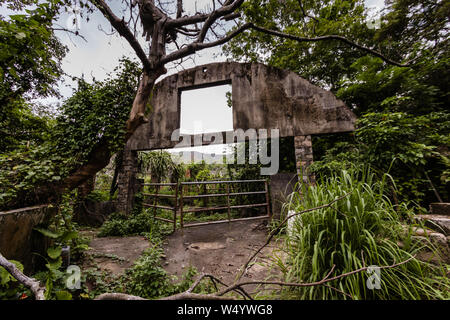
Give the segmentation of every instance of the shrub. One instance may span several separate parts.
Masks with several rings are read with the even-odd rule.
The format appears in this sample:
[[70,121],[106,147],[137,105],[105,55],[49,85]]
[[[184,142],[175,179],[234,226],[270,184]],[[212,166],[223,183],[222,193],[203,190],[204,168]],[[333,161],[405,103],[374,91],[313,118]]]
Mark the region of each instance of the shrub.
[[[286,280],[290,282],[313,282],[322,280],[335,264],[334,276],[372,265],[385,266],[404,261],[423,249],[423,245],[413,238],[410,231],[406,233],[400,217],[412,215],[405,207],[396,209],[402,213],[397,212],[384,193],[386,184],[387,175],[380,181],[374,181],[375,175],[368,170],[353,171],[342,171],[322,181],[315,186],[302,186],[299,191],[290,195],[289,208],[297,212],[326,204],[349,192],[347,197],[338,201],[330,207],[302,214],[295,220],[287,242],[289,259],[289,266],[284,269]],[[437,299],[448,298],[449,281],[439,273],[439,268],[431,266],[414,258],[407,263],[391,269],[381,269],[381,290],[369,290],[366,285],[367,273],[359,273],[333,281],[327,284],[338,290],[323,286],[296,288],[285,291],[288,297],[304,299],[345,299],[349,297],[338,291],[344,292],[354,299]]]
[[172,294],[171,286],[172,287],[166,272],[161,266],[160,262],[163,251],[161,247],[156,245],[148,250],[137,260],[132,268],[127,271],[125,280],[126,289],[129,294],[136,295],[145,298],[155,298]]
[[107,221],[103,224],[98,235],[99,237],[116,236],[146,235],[155,238],[161,238],[162,235],[168,233],[172,226],[166,224],[162,224],[158,221],[154,221],[153,214],[150,210],[143,210],[142,212],[128,216],[118,213],[111,214]]

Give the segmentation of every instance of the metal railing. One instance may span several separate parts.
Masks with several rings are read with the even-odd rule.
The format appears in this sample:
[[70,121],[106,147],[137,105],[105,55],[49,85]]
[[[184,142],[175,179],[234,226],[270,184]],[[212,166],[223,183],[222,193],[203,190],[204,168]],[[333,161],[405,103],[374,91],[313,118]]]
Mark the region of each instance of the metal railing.
[[[159,220],[172,223],[174,232],[176,230],[177,220],[177,214],[179,213],[181,228],[221,223],[236,221],[241,221],[263,219],[267,219],[271,218],[271,214],[269,198],[268,180],[227,180],[225,181],[202,181],[174,183],[145,183],[144,186],[151,186],[155,187],[155,193],[147,193],[143,192],[144,199],[152,198],[153,204],[144,201],[143,205],[147,207],[153,208],[153,217]],[[227,219],[214,221],[184,224],[184,215],[187,213],[194,213],[210,211],[227,210]],[[191,207],[185,208],[185,204],[186,200],[226,197],[226,205],[210,207],[206,206],[202,207]],[[218,185],[225,184],[225,192],[219,193],[207,193],[206,186],[203,194],[191,195],[188,192],[186,195],[186,187],[194,185]],[[265,215],[245,218],[231,218],[231,209],[250,208],[255,208],[258,207],[265,207]],[[265,194],[265,202],[261,203],[230,205],[230,197],[250,195],[256,195],[259,194]],[[243,183],[264,183],[264,190],[260,191],[238,192],[230,192],[230,184],[241,184]],[[162,218],[157,216],[157,209],[173,210],[173,219]],[[174,199],[174,205],[170,206],[158,204],[158,198],[169,198]],[[166,186],[174,188],[174,194],[169,194],[159,193],[159,188]]]
[[[178,197],[179,183],[146,183],[142,186],[152,186],[156,187],[155,189],[155,193],[147,193],[143,192],[144,199],[148,197],[153,197],[153,204],[146,203],[145,200],[142,205],[146,207],[154,208],[153,215],[154,219],[160,220],[166,222],[172,223],[174,232],[176,229],[176,219],[178,207]],[[168,219],[157,216],[157,208],[169,210],[173,210],[173,220]],[[167,206],[163,206],[158,204],[158,198],[162,198],[160,197],[175,198],[175,204],[173,207]],[[170,186],[175,187],[175,194],[159,194],[159,190],[161,186]]]

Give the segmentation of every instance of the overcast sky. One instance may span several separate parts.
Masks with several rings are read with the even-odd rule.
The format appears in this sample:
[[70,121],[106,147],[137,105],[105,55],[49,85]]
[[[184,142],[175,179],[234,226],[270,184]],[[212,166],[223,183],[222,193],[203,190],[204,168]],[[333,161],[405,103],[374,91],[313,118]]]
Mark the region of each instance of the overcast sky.
[[[117,66],[119,58],[126,56],[135,59],[135,54],[127,42],[116,34],[112,35],[105,34],[112,32],[108,21],[97,11],[89,17],[89,23],[84,18],[80,21],[78,26],[86,41],[81,38],[65,32],[58,32],[57,34],[63,43],[68,47],[69,51],[63,61],[62,68],[69,75],[79,77],[83,76],[88,81],[92,79],[102,80]],[[226,105],[225,92],[232,90],[228,87],[222,87],[183,92],[182,99],[181,132],[191,132],[194,128],[194,121],[207,132],[232,130],[232,110]],[[202,51],[195,55],[195,61],[188,60],[182,64],[185,69],[208,63],[225,61],[226,57],[221,54],[220,48],[213,48]],[[197,10],[207,9],[206,5],[210,4],[211,0],[184,0],[184,6],[185,14],[192,14]],[[60,86],[60,92],[66,98],[71,95],[74,84],[71,80],[67,79]],[[67,28],[73,20],[73,13],[62,14],[57,24]],[[367,6],[376,6],[381,9],[384,5],[384,0],[366,0]],[[107,1],[118,16],[122,15],[119,10],[121,1]],[[169,71],[166,76],[182,70],[179,66],[175,69],[168,66]],[[6,17],[9,13],[4,7],[0,7],[0,14]],[[45,99],[44,103],[56,103],[57,99]],[[141,40],[144,50],[148,50],[148,46]]]
[[[99,80],[104,79],[107,73],[110,72],[117,66],[119,58],[123,55],[134,58],[135,54],[129,45],[127,41],[117,35],[118,34],[108,36],[103,32],[97,29],[100,27],[107,32],[111,31],[108,21],[97,10],[91,17],[88,23],[84,20],[80,21],[80,33],[86,38],[87,42],[76,36],[63,32],[58,32],[59,36],[64,44],[68,45],[69,51],[63,62],[63,70],[70,75],[79,76],[84,75],[87,79],[94,77]],[[220,48],[212,48],[201,52],[195,55],[195,64],[190,59],[183,63],[183,67],[187,68],[208,63],[224,61],[226,59],[221,53]],[[205,4],[209,4],[211,0],[186,0],[184,3],[185,14],[193,13],[195,8],[200,9],[205,8]],[[367,6],[377,6],[381,9],[384,5],[384,0],[366,0]],[[71,14],[63,14],[59,23],[66,27],[71,21]],[[61,86],[62,95],[66,97],[70,96],[72,92],[71,87]],[[175,69],[169,69],[168,75],[183,70],[179,67]],[[117,8],[113,5],[111,5],[113,9],[118,9],[117,3],[121,2],[115,1]],[[73,87],[73,83],[69,81],[67,84]]]

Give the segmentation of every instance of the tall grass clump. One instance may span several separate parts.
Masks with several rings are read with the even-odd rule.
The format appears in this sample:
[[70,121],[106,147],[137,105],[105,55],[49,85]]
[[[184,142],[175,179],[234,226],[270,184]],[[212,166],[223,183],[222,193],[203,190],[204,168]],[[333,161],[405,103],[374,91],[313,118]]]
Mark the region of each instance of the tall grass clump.
[[[385,193],[389,176],[385,175],[380,180],[368,169],[343,171],[322,180],[315,186],[302,185],[297,192],[291,193],[286,208],[297,212],[326,204],[348,193],[349,195],[326,208],[305,213],[295,218],[287,239],[288,261],[284,269],[287,282],[307,283],[319,281],[325,277],[335,265],[332,277],[368,266],[388,266],[407,260],[429,245],[412,236],[402,219],[411,215],[406,206],[394,207]],[[318,286],[289,288],[284,290],[285,298],[304,299],[448,299],[449,282],[442,267],[432,265],[415,259],[391,269],[380,269],[380,289],[368,289],[367,282],[371,275],[367,271],[355,274]]]

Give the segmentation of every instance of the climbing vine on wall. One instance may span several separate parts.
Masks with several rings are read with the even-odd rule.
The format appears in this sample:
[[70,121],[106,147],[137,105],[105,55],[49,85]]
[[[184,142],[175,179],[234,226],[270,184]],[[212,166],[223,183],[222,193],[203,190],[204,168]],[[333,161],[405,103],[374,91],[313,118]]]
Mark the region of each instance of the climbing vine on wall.
[[61,113],[52,124],[51,132],[42,144],[38,146],[15,150],[8,153],[0,154],[0,209],[4,209],[31,204],[47,202],[48,188],[56,188],[60,182],[78,166],[86,161],[94,146],[100,143],[105,144],[112,154],[123,145],[126,121],[130,111],[139,79],[140,70],[138,64],[127,59],[123,58],[117,68],[103,81],[96,81],[89,83],[83,79],[78,79],[78,87],[70,98],[65,101],[61,109]]

